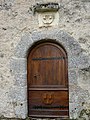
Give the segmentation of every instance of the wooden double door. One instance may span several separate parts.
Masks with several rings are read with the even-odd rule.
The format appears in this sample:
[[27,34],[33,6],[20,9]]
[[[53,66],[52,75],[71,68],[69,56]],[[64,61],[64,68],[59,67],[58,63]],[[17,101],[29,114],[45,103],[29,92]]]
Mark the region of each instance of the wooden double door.
[[31,49],[29,54],[28,57],[28,77],[27,75],[28,81],[28,115],[31,117],[54,117],[52,118],[59,117],[63,118],[69,116],[69,101],[68,82],[67,63],[67,55],[64,49],[59,45],[55,43],[51,42],[46,42],[38,44],[36,46]]

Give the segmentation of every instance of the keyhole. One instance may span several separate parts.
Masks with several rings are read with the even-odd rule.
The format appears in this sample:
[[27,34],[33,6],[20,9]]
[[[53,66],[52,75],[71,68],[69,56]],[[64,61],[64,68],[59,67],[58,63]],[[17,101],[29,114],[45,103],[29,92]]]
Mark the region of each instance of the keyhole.
[[38,79],[40,75],[36,74],[35,73],[34,78],[37,80]]
[[35,78],[38,76],[34,75]]
[[34,78],[37,79],[37,75],[34,75]]

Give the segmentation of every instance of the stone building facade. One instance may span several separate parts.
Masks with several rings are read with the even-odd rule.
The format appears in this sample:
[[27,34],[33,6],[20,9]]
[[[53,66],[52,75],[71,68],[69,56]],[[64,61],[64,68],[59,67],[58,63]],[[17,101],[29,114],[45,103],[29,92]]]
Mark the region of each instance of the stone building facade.
[[[18,118],[25,119],[27,116],[28,111],[27,106],[27,59],[28,51],[32,45],[36,42],[47,39],[51,39],[63,45],[67,52],[68,56],[68,66],[69,88],[69,114],[70,118],[78,118],[82,109],[87,110],[90,112],[90,0],[0,0],[0,117],[1,119],[6,118]],[[33,14],[33,12],[30,8],[38,3],[40,4],[44,3],[48,3],[49,2],[59,3],[60,7],[58,11],[59,18],[55,23],[50,26],[45,26],[39,23],[40,18],[38,13]]]

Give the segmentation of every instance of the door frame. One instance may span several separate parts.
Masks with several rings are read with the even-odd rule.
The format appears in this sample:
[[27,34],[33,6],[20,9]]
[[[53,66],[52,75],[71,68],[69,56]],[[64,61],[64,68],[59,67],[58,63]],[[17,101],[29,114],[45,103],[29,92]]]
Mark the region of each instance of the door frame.
[[[66,53],[63,54],[66,54],[67,59],[66,60],[66,65],[67,69],[66,72],[67,76],[67,80],[68,86],[67,84],[68,88],[68,106],[69,104],[69,87],[68,74],[68,56],[66,50],[63,46],[64,45],[62,45],[58,42],[54,40],[48,39],[43,39],[45,40],[41,40],[34,43],[32,45],[28,51],[27,61],[29,60],[28,59],[29,56],[32,50],[36,48],[35,47],[39,46],[38,47],[42,44],[45,43],[52,43],[59,47],[59,49],[64,49],[62,50]],[[28,92],[29,94],[28,89],[28,79],[27,82],[27,101],[28,105],[27,103],[28,107],[28,117],[29,115],[29,104],[28,106],[29,103],[28,97],[29,98]],[[28,77],[28,73],[27,71],[27,79]],[[29,62],[27,62],[27,65],[28,66],[28,63]],[[28,71],[28,68],[27,66],[27,70]],[[37,117],[38,117],[38,116],[37,115]],[[48,116],[48,118],[49,118],[49,117]],[[50,118],[51,118],[51,117],[50,116]]]
[[[14,50],[14,54],[12,56],[10,60],[10,72],[13,76],[13,81],[17,82],[13,89],[11,90],[17,93],[16,94],[17,96],[21,95],[20,99],[16,99],[16,102],[19,102],[21,105],[23,102],[23,106],[19,105],[17,109],[15,106],[14,110],[17,117],[20,118],[24,119],[27,117],[28,111],[27,106],[28,108],[27,101],[27,58],[29,51],[35,43],[46,40],[47,39],[52,40],[58,43],[59,45],[59,43],[66,49],[68,56],[68,70],[69,94],[69,114],[70,118],[74,117],[75,116],[77,117],[80,110],[83,109],[82,104],[80,103],[85,102],[86,99],[88,94],[88,89],[87,91],[81,88],[80,83],[79,85],[78,81],[80,78],[80,74],[81,68],[85,69],[89,66],[88,62],[85,62],[90,58],[84,54],[83,55],[82,48],[79,42],[69,34],[59,28],[51,28],[53,29],[49,29],[43,30],[45,29],[39,30],[31,31],[31,33],[24,33],[24,34],[18,41]],[[21,112],[17,112],[17,110],[21,109]],[[83,95],[83,99],[82,97],[82,94],[82,93],[86,93]],[[79,58],[82,57],[82,59]],[[77,54],[80,53],[82,54]],[[75,99],[76,97],[77,99]],[[80,99],[82,98],[82,100]],[[74,101],[76,100],[76,102]],[[80,107],[81,109],[79,109]],[[77,93],[79,94],[76,94]],[[12,98],[13,100],[13,97]]]

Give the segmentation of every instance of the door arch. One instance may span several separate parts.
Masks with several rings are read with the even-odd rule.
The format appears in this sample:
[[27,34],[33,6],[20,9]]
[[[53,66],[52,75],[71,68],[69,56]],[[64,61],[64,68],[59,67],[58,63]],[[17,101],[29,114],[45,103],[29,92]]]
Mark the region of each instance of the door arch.
[[32,47],[29,53],[27,63],[27,68],[28,90],[28,115],[31,117],[68,117],[69,115],[69,101],[68,82],[68,71],[67,58],[67,54],[64,48],[60,45],[54,42],[47,41],[45,42],[39,43]]

